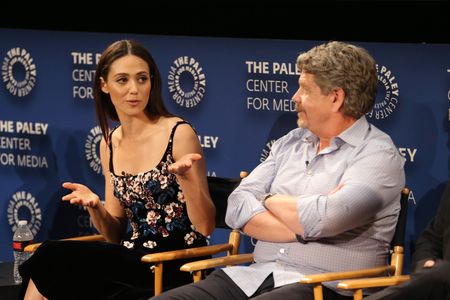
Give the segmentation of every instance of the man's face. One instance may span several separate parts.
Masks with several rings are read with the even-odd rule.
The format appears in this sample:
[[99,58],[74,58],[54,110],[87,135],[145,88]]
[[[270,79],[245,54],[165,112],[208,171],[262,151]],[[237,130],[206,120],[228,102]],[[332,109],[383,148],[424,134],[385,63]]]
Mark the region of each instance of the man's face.
[[333,94],[323,94],[320,88],[316,83],[314,79],[315,75],[308,73],[302,73],[299,78],[299,87],[292,99],[296,104],[296,109],[298,113],[298,120],[297,122],[299,127],[305,128],[317,134],[317,129],[325,125],[332,112],[331,107]]

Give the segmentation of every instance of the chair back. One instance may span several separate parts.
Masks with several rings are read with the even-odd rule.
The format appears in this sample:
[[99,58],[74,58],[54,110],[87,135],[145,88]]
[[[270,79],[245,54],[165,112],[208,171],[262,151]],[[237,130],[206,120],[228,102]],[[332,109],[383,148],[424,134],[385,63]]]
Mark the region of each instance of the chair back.
[[397,276],[402,275],[403,269],[404,257],[404,253],[405,235],[407,218],[408,202],[410,190],[406,187],[401,191],[400,206],[400,211],[395,231],[394,236],[391,242],[391,260],[390,264],[393,268],[393,275]]
[[408,203],[409,194],[410,190],[406,187],[402,190],[401,194],[400,203],[400,211],[398,219],[396,226],[395,233],[391,242],[392,249],[396,246],[400,246],[404,247],[405,239],[406,223],[407,219]]
[[216,228],[221,228],[230,229],[225,222],[225,216],[227,208],[227,203],[228,197],[235,188],[240,184],[241,178],[228,178],[208,176],[207,178],[209,190],[212,200],[216,208]]

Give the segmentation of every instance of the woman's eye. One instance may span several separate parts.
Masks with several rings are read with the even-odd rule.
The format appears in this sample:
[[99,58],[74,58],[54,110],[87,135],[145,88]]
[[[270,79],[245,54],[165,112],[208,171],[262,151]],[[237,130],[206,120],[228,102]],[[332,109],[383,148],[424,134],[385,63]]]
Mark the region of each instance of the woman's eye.
[[139,82],[143,83],[147,81],[148,79],[148,77],[147,76],[143,76],[138,78]]
[[119,78],[115,81],[121,84],[128,82],[127,81],[127,79],[125,78]]

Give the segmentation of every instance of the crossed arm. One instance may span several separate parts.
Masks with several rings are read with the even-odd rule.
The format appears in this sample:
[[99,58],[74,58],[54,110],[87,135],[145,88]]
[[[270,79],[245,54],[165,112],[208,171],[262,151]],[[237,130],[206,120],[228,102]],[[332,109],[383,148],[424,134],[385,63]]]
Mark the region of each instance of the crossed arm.
[[[379,212],[388,205],[392,208],[392,214],[395,214],[395,204],[394,199],[399,196],[401,188],[404,184],[404,174],[395,152],[391,151],[386,152],[378,151],[378,155],[383,157],[384,161],[380,168],[379,160],[367,159],[369,155],[355,158],[341,173],[327,175],[314,183],[316,192],[308,195],[285,194],[291,191],[300,191],[301,189],[287,187],[297,184],[306,178],[301,172],[289,171],[291,174],[280,179],[280,171],[275,168],[276,163],[272,156],[258,167],[247,177],[230,197],[227,213],[227,224],[234,228],[242,229],[244,233],[261,240],[272,242],[287,242],[296,240],[296,235],[300,235],[305,240],[314,240],[326,237],[331,237],[375,221]],[[267,192],[278,192],[285,191],[268,198],[262,206],[261,200]]]

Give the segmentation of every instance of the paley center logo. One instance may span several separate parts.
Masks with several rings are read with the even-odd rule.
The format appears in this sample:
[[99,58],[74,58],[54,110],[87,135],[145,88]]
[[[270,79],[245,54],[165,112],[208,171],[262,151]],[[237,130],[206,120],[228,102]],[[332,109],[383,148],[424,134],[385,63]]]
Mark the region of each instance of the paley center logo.
[[260,158],[260,161],[261,163],[265,161],[269,155],[273,144],[273,143],[277,140],[273,139],[267,142],[263,150],[262,151]]
[[6,89],[14,96],[23,97],[30,93],[35,85],[37,72],[36,67],[30,54],[27,50],[19,47],[17,47],[9,50],[3,60],[2,69],[2,75],[3,81],[6,85]]
[[99,153],[100,143],[103,137],[101,129],[98,125],[90,130],[85,143],[85,157],[93,171],[98,174],[101,174],[102,172],[100,157]]
[[375,102],[373,109],[367,113],[368,118],[384,119],[390,116],[397,107],[399,100],[399,88],[397,83],[395,80],[396,78],[390,69],[385,66],[380,67],[377,63],[378,83],[378,89]]
[[199,63],[195,58],[186,56],[176,58],[170,68],[168,78],[168,86],[171,97],[177,104],[183,107],[190,108],[195,106],[201,102],[206,92],[206,78],[202,68]]
[[9,202],[7,210],[7,214],[8,222],[13,232],[17,229],[18,224],[19,220],[26,219],[31,231],[35,237],[41,227],[42,223],[42,214],[40,209],[38,203],[35,198],[31,193],[24,191],[18,191],[13,194]]

